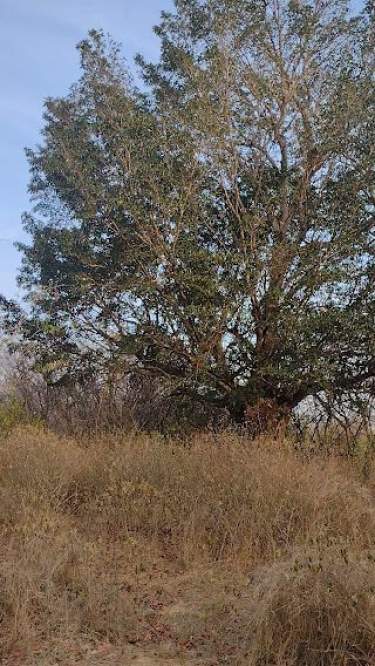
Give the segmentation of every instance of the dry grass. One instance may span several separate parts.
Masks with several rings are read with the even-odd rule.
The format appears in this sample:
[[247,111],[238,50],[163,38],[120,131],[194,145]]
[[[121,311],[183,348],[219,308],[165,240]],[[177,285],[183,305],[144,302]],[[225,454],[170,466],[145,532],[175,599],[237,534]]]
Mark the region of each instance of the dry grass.
[[374,475],[366,453],[366,482],[359,462],[316,456],[306,461],[284,441],[262,440],[252,444],[232,434],[196,436],[187,443],[137,434],[112,437],[78,443],[38,429],[22,427],[0,441],[0,558],[0,656],[2,664],[50,666],[57,664],[171,664],[273,666],[374,664],[375,660],[375,536]]

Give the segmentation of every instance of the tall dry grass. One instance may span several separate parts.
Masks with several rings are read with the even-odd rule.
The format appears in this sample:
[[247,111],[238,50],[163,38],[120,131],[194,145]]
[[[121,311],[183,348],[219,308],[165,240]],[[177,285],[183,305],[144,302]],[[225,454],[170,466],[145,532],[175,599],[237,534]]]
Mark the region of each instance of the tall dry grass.
[[375,664],[375,476],[369,455],[355,460],[313,455],[309,459],[294,451],[288,442],[266,439],[250,442],[233,433],[198,435],[182,441],[135,433],[79,442],[59,437],[42,429],[24,427],[14,430],[0,441],[0,647],[2,664],[109,664],[146,663],[144,655],[151,654],[147,663],[266,666]]

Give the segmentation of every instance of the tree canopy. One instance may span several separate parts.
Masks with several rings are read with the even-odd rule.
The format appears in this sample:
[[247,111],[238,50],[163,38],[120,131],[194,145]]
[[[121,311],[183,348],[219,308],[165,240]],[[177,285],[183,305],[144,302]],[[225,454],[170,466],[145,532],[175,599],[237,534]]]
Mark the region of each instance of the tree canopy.
[[62,381],[91,371],[148,373],[166,378],[172,392],[227,408],[234,419],[241,420],[247,408],[264,399],[287,411],[318,392],[342,392],[371,389],[375,375],[374,157],[375,153],[374,16],[370,4],[360,15],[351,15],[346,0],[175,0],[175,12],[163,13],[156,31],[161,41],[161,60],[155,65],[136,58],[144,83],[137,89],[121,56],[121,47],[97,30],[79,45],[82,76],[65,97],[46,100],[41,146],[27,152],[31,170],[32,211],[23,219],[31,244],[22,246],[23,265],[18,278],[29,300],[25,311],[4,302],[5,324],[18,331],[18,344],[32,344],[37,366],[53,381]]

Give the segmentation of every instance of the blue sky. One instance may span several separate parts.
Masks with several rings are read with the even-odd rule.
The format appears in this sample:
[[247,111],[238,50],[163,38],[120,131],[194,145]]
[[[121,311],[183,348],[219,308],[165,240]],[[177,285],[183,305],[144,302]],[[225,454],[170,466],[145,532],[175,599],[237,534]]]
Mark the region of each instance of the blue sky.
[[[157,59],[158,41],[151,29],[158,22],[160,11],[171,7],[173,0],[54,0],[0,0],[0,148],[1,152],[0,167],[0,292],[9,297],[17,296],[15,276],[20,257],[11,242],[22,239],[21,213],[29,207],[27,191],[28,173],[24,152],[24,146],[34,147],[37,142],[42,124],[42,109],[44,97],[64,94],[78,75],[78,55],[74,47],[87,33],[90,28],[102,28],[123,44],[125,56],[130,64],[134,55],[140,50],[148,59]],[[355,5],[360,6],[360,0],[356,0]]]

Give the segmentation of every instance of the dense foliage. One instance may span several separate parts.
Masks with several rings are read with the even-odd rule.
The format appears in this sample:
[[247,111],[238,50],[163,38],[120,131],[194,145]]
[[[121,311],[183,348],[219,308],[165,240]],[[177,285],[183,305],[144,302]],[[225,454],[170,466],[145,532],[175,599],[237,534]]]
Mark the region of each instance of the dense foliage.
[[38,366],[51,381],[66,381],[91,371],[152,373],[164,378],[173,393],[226,407],[237,421],[242,419],[247,407],[265,399],[283,414],[311,395],[370,390],[375,376],[374,200],[374,19],[370,5],[360,16],[351,16],[345,0],[175,0],[175,13],[164,13],[156,30],[161,40],[161,60],[156,66],[137,58],[145,84],[137,90],[122,60],[119,47],[95,30],[79,46],[83,74],[66,97],[46,101],[42,144],[28,153],[32,176],[30,189],[35,206],[24,222],[32,242],[23,248],[23,265],[19,279],[29,301],[26,315],[13,304],[5,304],[7,328],[17,327],[19,344],[31,344]]

